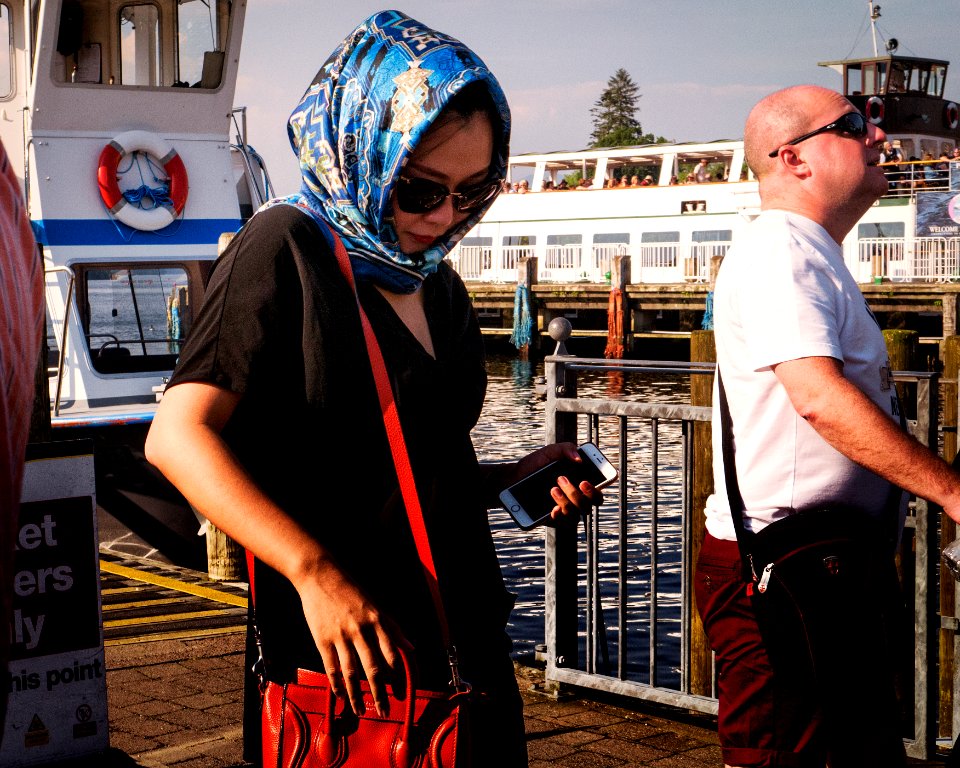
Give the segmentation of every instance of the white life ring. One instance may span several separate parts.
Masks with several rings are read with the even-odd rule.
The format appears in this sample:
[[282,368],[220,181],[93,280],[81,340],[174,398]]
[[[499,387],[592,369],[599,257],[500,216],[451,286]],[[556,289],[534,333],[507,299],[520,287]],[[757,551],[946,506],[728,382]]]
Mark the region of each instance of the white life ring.
[[951,102],[946,103],[944,110],[944,119],[947,126],[950,130],[956,130],[960,121],[960,110],[955,102]]
[[878,125],[883,122],[885,107],[883,100],[876,96],[871,96],[865,103],[864,115],[870,123]]
[[[143,231],[155,231],[167,226],[177,219],[185,206],[189,187],[185,166],[176,151],[164,140],[155,134],[141,130],[134,130],[117,135],[102,151],[99,158],[97,176],[101,197],[108,210],[115,218],[133,228]],[[141,151],[159,160],[169,178],[169,197],[173,206],[159,205],[149,209],[143,209],[129,202],[120,190],[117,178],[117,171],[121,158],[136,151]]]

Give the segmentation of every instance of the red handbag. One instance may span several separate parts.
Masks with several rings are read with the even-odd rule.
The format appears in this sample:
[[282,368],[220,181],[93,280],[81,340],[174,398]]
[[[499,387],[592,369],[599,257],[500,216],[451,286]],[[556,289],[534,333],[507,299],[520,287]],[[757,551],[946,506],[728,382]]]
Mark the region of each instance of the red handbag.
[[338,702],[330,688],[325,674],[298,669],[296,682],[284,684],[267,682],[263,700],[262,727],[264,767],[291,768],[335,768],[341,766],[405,768],[445,768],[464,765],[457,752],[467,745],[462,743],[464,732],[459,699],[468,694],[414,690],[410,662],[401,650],[405,671],[405,691],[397,692],[388,686],[389,712],[385,717],[378,716],[366,681],[361,682],[365,711],[358,717],[345,701],[337,712]]
[[[262,703],[262,759],[264,768],[455,768],[469,768],[469,736],[464,706],[470,694],[470,686],[459,677],[456,649],[452,644],[424,520],[384,360],[373,329],[357,297],[357,305],[383,414],[383,418],[409,522],[437,614],[451,669],[450,690],[441,692],[417,690],[412,665],[405,652],[399,648],[404,667],[405,683],[403,692],[387,686],[389,713],[383,718],[377,713],[367,681],[361,681],[365,712],[358,717],[345,701],[340,708],[324,673],[298,669],[296,682],[276,683],[261,677]],[[330,229],[340,269],[356,296],[356,287],[349,258],[340,238]],[[250,562],[251,595],[255,597],[252,566]]]

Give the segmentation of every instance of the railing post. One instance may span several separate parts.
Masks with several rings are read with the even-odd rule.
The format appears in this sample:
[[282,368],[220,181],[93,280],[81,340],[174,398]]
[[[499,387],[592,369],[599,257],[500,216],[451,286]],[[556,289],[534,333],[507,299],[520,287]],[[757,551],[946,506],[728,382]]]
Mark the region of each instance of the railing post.
[[[692,517],[688,547],[689,556],[684,604],[690,613],[690,656],[688,660],[690,694],[713,696],[713,671],[712,652],[705,634],[699,612],[696,608],[694,596],[694,582],[696,566],[705,533],[705,517],[703,513],[707,496],[713,492],[712,452],[712,422],[696,422],[693,426],[693,490],[691,503]],[[716,362],[716,350],[713,330],[700,330],[691,332],[690,357],[691,362]],[[690,393],[691,406],[711,406],[714,375],[694,374],[690,378]]]
[[[555,528],[546,527],[545,568],[545,638],[547,649],[546,679],[550,680],[552,671],[558,667],[579,667],[578,636],[579,619],[578,604],[577,553],[578,526],[562,525]],[[570,337],[571,325],[564,317],[552,321],[548,330],[552,338],[558,342],[557,353],[545,359],[545,372],[547,384],[545,444],[577,440],[577,415],[570,413],[557,413],[556,408],[557,399],[577,397],[576,374],[567,370],[566,365],[570,358],[566,353],[565,342]]]
[[[942,625],[939,631],[940,664],[939,669],[939,736],[944,737],[954,737],[960,729],[960,697],[955,695],[956,657],[956,645],[960,640],[960,636],[954,628]],[[958,373],[960,369],[960,336],[950,336],[944,339],[942,357],[944,366],[942,383],[943,389],[943,458],[951,463],[958,452],[958,398],[960,391],[958,384]],[[956,602],[957,596],[956,581],[947,569],[941,568],[940,579],[940,616],[957,618]],[[949,516],[941,515],[941,548],[952,542],[957,536],[956,524]]]

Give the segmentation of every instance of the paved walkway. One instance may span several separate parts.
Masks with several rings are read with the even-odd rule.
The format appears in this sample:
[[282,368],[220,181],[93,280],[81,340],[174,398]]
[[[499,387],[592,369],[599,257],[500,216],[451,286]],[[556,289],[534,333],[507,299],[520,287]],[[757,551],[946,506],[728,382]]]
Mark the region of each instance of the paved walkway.
[[[244,765],[242,741],[243,635],[236,633],[209,637],[160,639],[107,646],[106,656],[110,738],[110,752],[84,762],[83,768],[168,768],[238,768]],[[661,768],[718,768],[722,763],[713,718],[684,715],[647,705],[626,706],[620,701],[570,695],[557,700],[536,692],[543,679],[538,669],[518,668],[518,677],[524,694],[526,727],[531,768],[563,767],[654,766]],[[183,571],[184,580],[197,581],[202,575]],[[932,761],[915,765],[940,766],[944,763]],[[145,571],[154,564],[144,563]]]

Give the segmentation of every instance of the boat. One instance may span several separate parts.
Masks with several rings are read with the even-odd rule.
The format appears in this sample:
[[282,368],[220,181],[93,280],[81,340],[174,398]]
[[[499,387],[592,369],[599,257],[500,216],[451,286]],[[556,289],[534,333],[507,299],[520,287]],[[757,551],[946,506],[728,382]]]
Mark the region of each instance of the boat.
[[144,439],[164,385],[171,373],[224,234],[233,233],[271,193],[268,173],[246,138],[245,110],[233,106],[246,4],[220,0],[191,0],[115,3],[104,0],[36,0],[0,5],[0,39],[8,41],[0,68],[0,136],[20,178],[45,270],[51,430],[54,440],[89,438],[94,441],[98,504],[171,559],[190,566],[204,561],[195,518],[181,496],[143,458]]
[[[628,298],[634,297],[628,321],[635,336],[686,331],[706,313],[712,271],[743,229],[761,211],[757,183],[745,163],[742,139],[698,143],[670,143],[516,155],[509,158],[506,190],[451,254],[450,261],[468,285],[488,333],[510,333],[516,313],[510,293],[518,283],[518,267],[526,262],[530,293],[540,306],[540,333],[545,334],[549,320],[558,314],[580,314],[580,325],[601,336],[607,325],[607,306],[598,292],[617,273]],[[901,323],[904,313],[930,344],[957,331],[956,283],[960,280],[960,164],[952,155],[960,140],[958,103],[944,98],[948,61],[897,54],[897,41],[889,40],[883,53],[876,53],[876,18],[880,11],[870,3],[875,56],[819,63],[840,73],[843,93],[874,124],[882,128],[903,159],[885,166],[890,185],[888,193],[866,212],[842,243],[845,261],[882,319]],[[891,288],[900,298],[889,299]],[[620,272],[613,267],[620,256]]]

